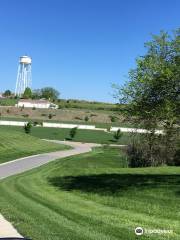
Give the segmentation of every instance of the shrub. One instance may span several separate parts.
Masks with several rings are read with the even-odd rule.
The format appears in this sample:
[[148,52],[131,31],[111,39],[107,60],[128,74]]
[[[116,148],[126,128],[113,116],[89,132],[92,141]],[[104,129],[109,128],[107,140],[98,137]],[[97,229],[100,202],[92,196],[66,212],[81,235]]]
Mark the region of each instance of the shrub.
[[77,127],[75,127],[71,129],[69,134],[72,140],[74,138],[77,132]]
[[32,110],[36,110],[36,107],[33,107]]
[[6,112],[9,113],[10,113],[10,110],[8,108]]
[[139,139],[135,139],[131,144],[130,143],[127,149],[127,153],[130,167],[141,167],[158,166],[163,165],[168,163],[165,160],[165,148],[163,144],[162,143],[162,136],[158,136],[153,134],[148,134],[148,141],[146,135],[140,136],[139,135]]
[[89,117],[87,116],[86,115],[84,119],[86,122],[89,121]]
[[53,114],[50,113],[48,116],[49,119],[52,119],[53,115]]
[[31,132],[32,125],[29,121],[26,125],[25,123],[24,130],[27,135],[28,134]]
[[150,162],[148,162],[148,161],[144,155],[142,149],[137,146],[134,144],[130,145],[129,145],[127,149],[127,153],[129,162],[128,163],[129,167],[135,168],[136,167],[146,167],[151,166]]
[[111,121],[112,122],[116,122],[116,117],[114,116],[109,116],[109,117]]
[[116,141],[117,141],[122,137],[122,133],[120,129],[118,129],[114,134],[113,136]]

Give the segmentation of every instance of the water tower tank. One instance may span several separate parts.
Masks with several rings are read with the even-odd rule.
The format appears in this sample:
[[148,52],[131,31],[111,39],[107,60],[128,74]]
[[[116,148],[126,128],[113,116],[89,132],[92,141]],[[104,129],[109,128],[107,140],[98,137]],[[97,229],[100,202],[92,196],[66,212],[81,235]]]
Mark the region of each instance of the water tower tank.
[[20,63],[23,64],[31,64],[32,60],[30,57],[26,56],[21,56],[20,59]]

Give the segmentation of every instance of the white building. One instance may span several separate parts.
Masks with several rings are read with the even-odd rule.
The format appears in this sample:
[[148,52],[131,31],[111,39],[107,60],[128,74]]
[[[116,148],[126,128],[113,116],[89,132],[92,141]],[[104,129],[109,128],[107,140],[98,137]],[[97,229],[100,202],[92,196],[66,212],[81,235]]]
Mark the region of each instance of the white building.
[[53,108],[57,109],[58,107],[58,105],[52,103],[47,100],[42,99],[38,100],[24,99],[20,99],[18,103],[17,102],[16,107],[32,108],[44,108],[48,109],[49,108]]

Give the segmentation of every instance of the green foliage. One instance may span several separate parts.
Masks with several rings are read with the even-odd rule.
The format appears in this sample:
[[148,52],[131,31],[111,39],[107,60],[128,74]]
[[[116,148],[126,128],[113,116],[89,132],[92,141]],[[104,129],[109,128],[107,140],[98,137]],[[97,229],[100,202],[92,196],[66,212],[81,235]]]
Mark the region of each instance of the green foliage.
[[69,133],[69,134],[72,140],[74,138],[77,133],[77,127],[75,127],[71,129]]
[[41,89],[34,89],[32,92],[32,99],[39,99],[43,96],[42,95]]
[[10,97],[12,94],[13,93],[9,90],[6,90],[3,94],[4,97]]
[[0,106],[15,106],[15,103],[16,105],[18,100],[14,98],[3,98],[5,99],[0,99]]
[[46,88],[42,88],[41,91],[41,97],[49,100],[56,100],[58,97],[60,93],[55,89],[51,87],[44,87]]
[[114,134],[113,136],[116,141],[117,141],[122,137],[122,133],[120,129],[118,129]]
[[67,100],[63,99],[59,100],[58,98],[57,103],[60,109],[67,108],[84,109],[92,110],[109,111],[119,111],[119,108],[121,108],[120,104],[117,105],[115,104],[100,102],[89,101],[81,100],[77,100],[71,99]]
[[89,117],[87,116],[86,115],[84,119],[86,123],[87,122],[89,121]]
[[50,113],[48,116],[49,119],[52,119],[53,115],[53,114]]
[[30,88],[28,87],[27,87],[24,92],[23,94],[23,98],[28,99],[32,98],[32,92]]
[[28,134],[31,132],[32,125],[29,121],[26,125],[25,123],[24,130],[27,135]]
[[110,115],[109,117],[111,121],[112,122],[116,122],[117,117]]
[[[180,73],[180,29],[178,29],[171,38],[166,32],[162,31],[158,37],[154,35],[152,41],[146,43],[147,53],[136,60],[136,69],[129,70],[129,81],[122,87],[117,87],[116,98],[117,96],[121,103],[127,104],[125,110],[127,116],[134,116],[137,122],[143,122],[145,128],[150,130],[152,134],[155,134],[155,130],[160,123],[163,125],[165,135],[160,140],[157,144],[168,153],[163,155],[166,156],[166,163],[170,163],[174,157],[175,152],[173,148],[176,144],[177,140],[177,133],[180,131],[178,126],[180,117]],[[150,145],[156,144],[147,136],[146,140],[149,140],[148,144],[152,150],[154,148]],[[150,158],[153,158],[154,155],[153,151],[150,151]]]

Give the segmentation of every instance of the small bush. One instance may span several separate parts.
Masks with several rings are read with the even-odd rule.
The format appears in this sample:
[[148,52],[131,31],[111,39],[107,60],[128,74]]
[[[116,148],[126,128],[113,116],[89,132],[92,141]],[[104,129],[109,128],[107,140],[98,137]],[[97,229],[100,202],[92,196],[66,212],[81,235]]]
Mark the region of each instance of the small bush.
[[36,110],[36,107],[33,107],[32,110]]
[[9,113],[10,113],[10,110],[8,108],[6,112]]
[[28,134],[31,132],[32,125],[29,121],[26,125],[25,123],[24,130],[27,135]]
[[87,123],[89,121],[89,117],[87,116],[86,115],[84,119]]
[[49,119],[52,119],[53,118],[53,114],[50,113],[48,116]]
[[75,127],[71,129],[69,134],[72,140],[74,138],[77,132],[77,127]]
[[116,122],[116,117],[114,116],[109,116],[109,117],[111,121],[112,122]]
[[122,133],[120,129],[118,129],[114,134],[113,136],[116,141],[117,141],[122,137]]

